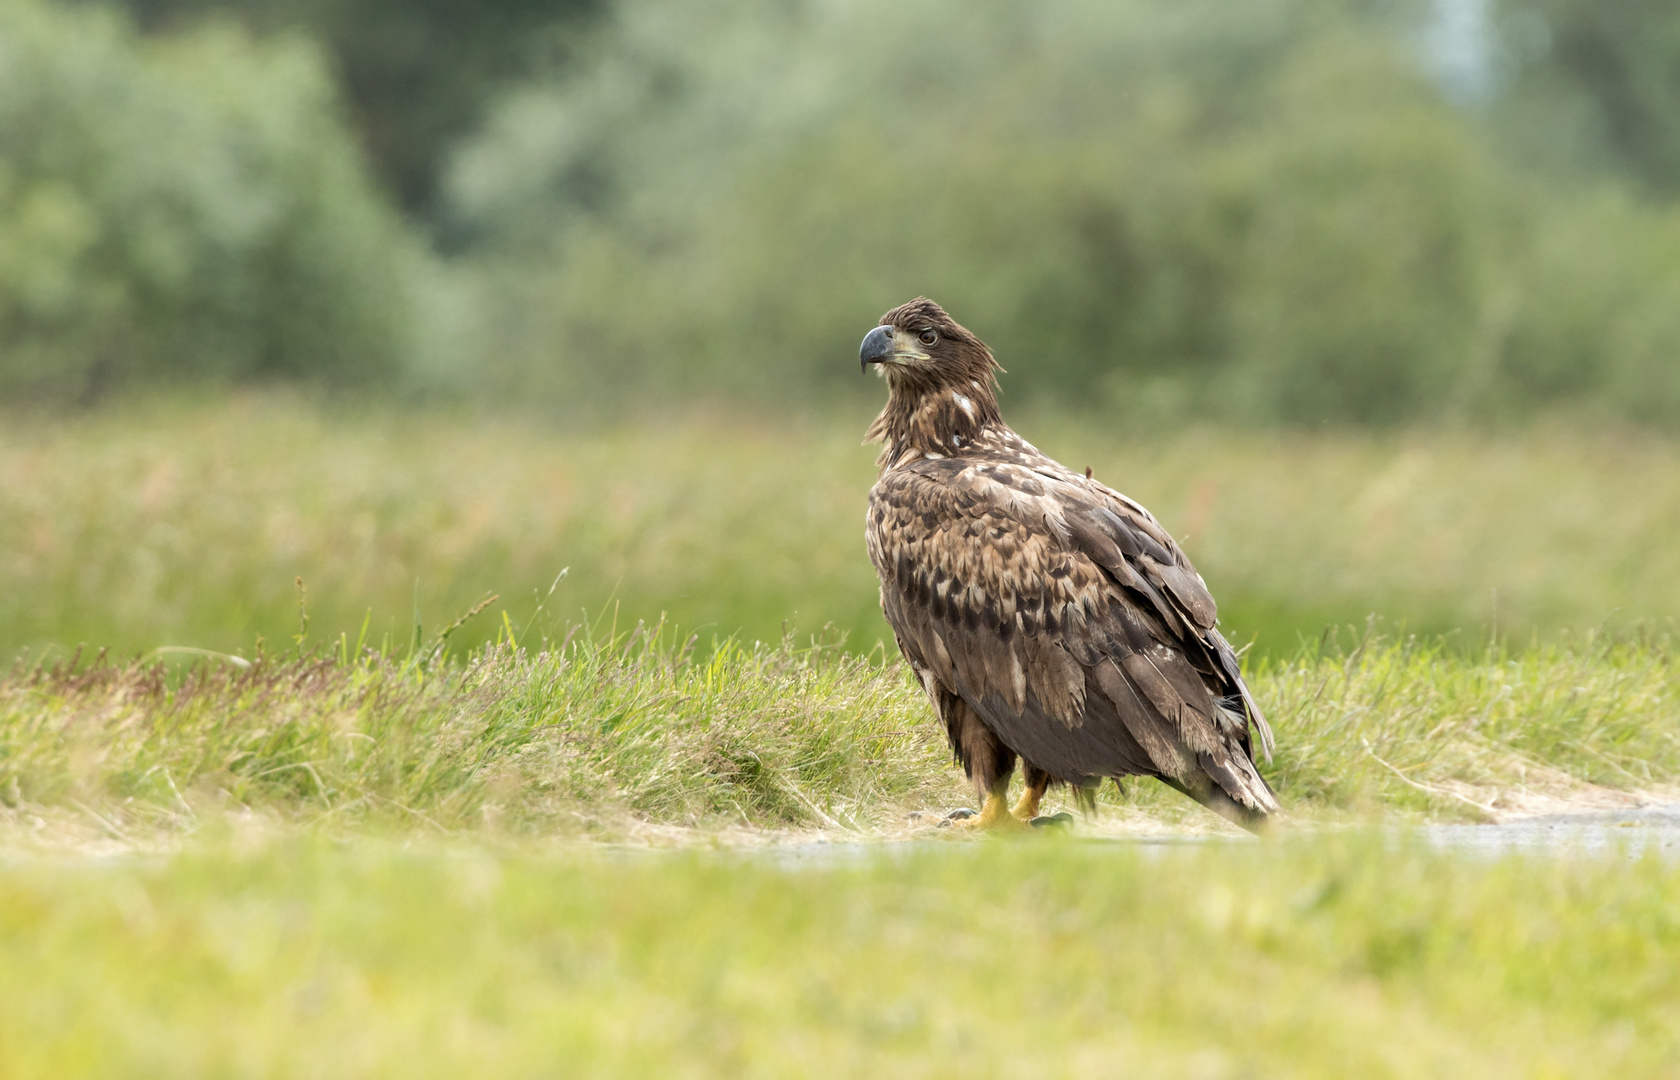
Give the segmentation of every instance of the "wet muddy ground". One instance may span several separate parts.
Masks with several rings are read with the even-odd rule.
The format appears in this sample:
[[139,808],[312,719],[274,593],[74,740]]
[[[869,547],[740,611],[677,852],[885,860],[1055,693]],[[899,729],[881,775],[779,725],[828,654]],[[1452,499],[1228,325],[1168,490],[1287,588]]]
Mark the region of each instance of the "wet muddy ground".
[[[1665,803],[1626,808],[1575,812],[1520,818],[1497,823],[1416,825],[1381,827],[1398,841],[1421,842],[1432,849],[1490,858],[1511,854],[1558,854],[1588,858],[1620,857],[1639,858],[1650,852],[1680,861],[1680,803]],[[775,843],[743,850],[791,867],[830,864],[887,853],[905,856],[930,848],[948,849],[949,838],[931,836],[897,842],[828,840]],[[1249,836],[1206,832],[1088,835],[1075,822],[1069,838],[1081,843],[1145,850],[1214,843],[1261,843]]]

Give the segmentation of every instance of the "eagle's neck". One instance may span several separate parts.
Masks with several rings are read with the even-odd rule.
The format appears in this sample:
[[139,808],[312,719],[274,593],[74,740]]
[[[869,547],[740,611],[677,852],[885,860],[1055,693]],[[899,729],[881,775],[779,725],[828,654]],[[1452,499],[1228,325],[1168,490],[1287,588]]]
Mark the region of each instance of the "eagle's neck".
[[958,386],[944,386],[915,393],[893,386],[887,404],[868,430],[866,441],[883,441],[883,449],[877,463],[882,472],[924,457],[956,457],[969,452],[985,430],[1005,427],[992,388],[977,380]]

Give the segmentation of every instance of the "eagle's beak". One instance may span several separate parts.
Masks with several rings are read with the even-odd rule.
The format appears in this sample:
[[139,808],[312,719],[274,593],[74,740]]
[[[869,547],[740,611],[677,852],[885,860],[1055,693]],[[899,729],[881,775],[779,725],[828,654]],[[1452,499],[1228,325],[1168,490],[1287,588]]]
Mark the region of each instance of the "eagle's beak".
[[882,325],[874,328],[863,339],[860,349],[860,370],[866,370],[869,363],[878,363],[888,360],[895,352],[894,333],[893,327]]

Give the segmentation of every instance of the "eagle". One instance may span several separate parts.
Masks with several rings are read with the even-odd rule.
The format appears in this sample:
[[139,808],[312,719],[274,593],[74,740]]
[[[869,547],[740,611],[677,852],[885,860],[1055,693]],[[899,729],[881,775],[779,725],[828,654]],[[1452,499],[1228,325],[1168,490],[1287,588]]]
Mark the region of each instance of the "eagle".
[[[1251,723],[1269,762],[1273,735],[1241,674],[1237,656],[1216,625],[1216,605],[1204,582],[1170,535],[1143,506],[1084,473],[1067,469],[1024,440],[1003,421],[997,399],[999,365],[988,347],[930,299],[918,298],[887,312],[861,342],[860,365],[885,376],[888,402],[867,431],[866,442],[882,442],[878,478],[868,496],[867,548],[879,577],[882,608],[900,649],[943,723],[956,761],[973,784],[982,809],[962,823],[979,828],[1020,827],[1034,818],[1051,783],[1068,784],[1087,805],[1104,777],[1153,776],[1250,831],[1260,831],[1280,805],[1255,765]],[[1011,808],[1007,795],[1017,759],[1023,764],[1025,791]]]

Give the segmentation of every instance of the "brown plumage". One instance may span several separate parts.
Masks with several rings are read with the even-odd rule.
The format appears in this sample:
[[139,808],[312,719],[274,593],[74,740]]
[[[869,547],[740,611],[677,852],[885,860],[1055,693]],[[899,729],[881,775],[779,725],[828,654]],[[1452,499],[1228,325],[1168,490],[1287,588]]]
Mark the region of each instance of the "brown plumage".
[[[1142,506],[1084,474],[1065,468],[1023,440],[1003,422],[995,394],[998,366],[989,349],[930,300],[920,298],[888,312],[864,340],[859,360],[885,374],[890,399],[867,433],[882,444],[879,479],[870,493],[866,531],[870,556],[880,576],[882,605],[902,652],[920,679],[984,805],[978,821],[987,827],[1032,817],[1049,782],[1063,782],[1087,792],[1104,777],[1155,776],[1244,827],[1257,828],[1279,805],[1253,763],[1251,721],[1270,760],[1271,732],[1241,677],[1236,656],[1215,625],[1216,606],[1200,577],[1170,536]],[[1003,802],[1017,757],[1023,761],[1027,790],[1011,816]]]

